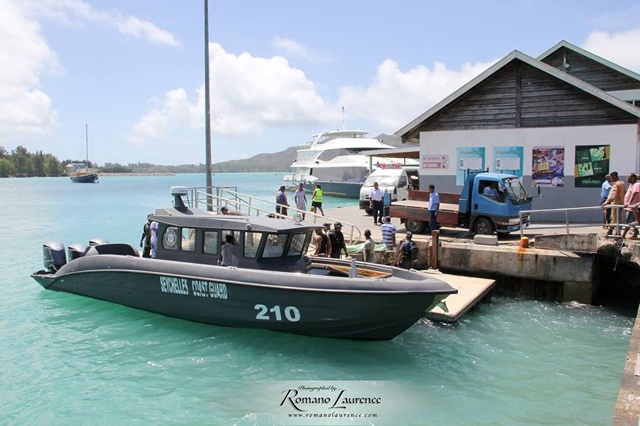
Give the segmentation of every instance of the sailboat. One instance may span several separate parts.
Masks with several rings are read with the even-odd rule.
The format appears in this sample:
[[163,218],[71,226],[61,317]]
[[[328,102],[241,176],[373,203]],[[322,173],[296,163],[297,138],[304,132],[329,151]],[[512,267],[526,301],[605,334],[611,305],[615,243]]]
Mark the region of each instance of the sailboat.
[[89,168],[88,151],[88,125],[86,125],[85,133],[86,143],[86,160],[84,164],[72,163],[67,166],[67,171],[73,183],[98,183],[98,175],[96,171]]

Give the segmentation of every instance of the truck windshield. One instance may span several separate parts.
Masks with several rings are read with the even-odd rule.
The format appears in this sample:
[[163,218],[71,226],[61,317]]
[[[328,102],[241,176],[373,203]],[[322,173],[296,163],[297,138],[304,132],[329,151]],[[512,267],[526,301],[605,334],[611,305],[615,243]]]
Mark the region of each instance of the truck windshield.
[[398,178],[397,176],[391,176],[377,175],[379,176],[370,175],[366,180],[362,186],[369,187],[373,187],[374,182],[378,182],[379,186],[382,187],[395,186]]
[[519,204],[524,203],[530,201],[530,198],[520,180],[516,178],[508,178],[503,180],[503,185],[504,185],[508,195],[513,204]]

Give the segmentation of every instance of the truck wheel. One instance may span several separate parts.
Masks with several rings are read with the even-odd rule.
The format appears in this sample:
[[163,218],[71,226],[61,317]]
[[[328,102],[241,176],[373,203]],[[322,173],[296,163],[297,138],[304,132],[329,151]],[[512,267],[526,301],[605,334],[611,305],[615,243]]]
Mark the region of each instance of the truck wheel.
[[367,215],[372,215],[372,209],[368,208],[365,208],[364,210]]
[[405,229],[413,233],[423,233],[426,228],[426,222],[421,221],[417,220],[410,219],[405,221]]
[[474,225],[474,229],[477,234],[486,235],[491,235],[494,233],[495,229],[494,225],[492,221],[486,218],[480,218],[476,220]]

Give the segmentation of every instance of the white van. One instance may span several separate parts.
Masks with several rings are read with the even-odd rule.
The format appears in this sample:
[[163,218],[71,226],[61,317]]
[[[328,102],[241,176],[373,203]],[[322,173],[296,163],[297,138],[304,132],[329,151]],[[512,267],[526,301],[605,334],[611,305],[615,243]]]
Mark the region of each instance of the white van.
[[371,214],[369,198],[369,194],[373,186],[374,182],[378,182],[379,188],[384,192],[390,194],[390,201],[405,200],[408,196],[408,190],[410,183],[414,189],[418,189],[419,178],[418,177],[418,168],[401,168],[385,169],[379,168],[370,174],[365,181],[360,189],[359,204],[359,208],[365,210],[366,214]]

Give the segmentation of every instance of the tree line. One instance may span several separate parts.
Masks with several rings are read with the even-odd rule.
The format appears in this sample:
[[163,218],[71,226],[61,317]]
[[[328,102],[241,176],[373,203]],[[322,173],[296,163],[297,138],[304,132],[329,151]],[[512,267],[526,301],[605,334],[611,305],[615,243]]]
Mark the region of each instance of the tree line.
[[[18,146],[9,153],[5,148],[0,146],[0,177],[56,177],[65,175],[65,166],[70,163],[85,163],[81,160],[60,160],[52,154],[46,154],[41,151],[30,153],[26,147]],[[290,165],[294,161],[297,147],[293,147],[277,153],[265,154],[259,154],[247,159],[222,162],[212,164],[213,173],[254,172],[278,172],[290,170]],[[89,167],[97,169],[99,173],[141,173],[206,173],[206,164],[158,165],[147,163],[131,163],[127,165],[116,163],[106,163],[102,166],[89,162]]]

